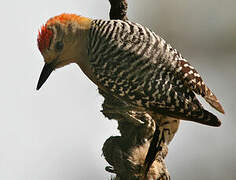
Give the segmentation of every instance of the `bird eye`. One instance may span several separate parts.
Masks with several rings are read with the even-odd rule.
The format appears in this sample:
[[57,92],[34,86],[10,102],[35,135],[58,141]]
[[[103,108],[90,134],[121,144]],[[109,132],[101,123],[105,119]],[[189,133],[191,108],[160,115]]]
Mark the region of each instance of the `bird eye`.
[[62,50],[64,46],[63,42],[59,41],[55,44],[55,48],[57,51],[61,51]]

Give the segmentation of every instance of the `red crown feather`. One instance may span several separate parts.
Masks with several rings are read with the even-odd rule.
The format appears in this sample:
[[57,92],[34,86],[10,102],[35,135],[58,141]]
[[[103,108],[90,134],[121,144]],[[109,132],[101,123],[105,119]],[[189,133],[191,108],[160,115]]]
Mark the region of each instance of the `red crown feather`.
[[45,25],[41,27],[41,31],[39,31],[37,40],[38,44],[38,47],[41,52],[45,51],[44,50],[49,48],[51,39],[52,39],[53,33],[53,31],[47,28],[47,25]]
[[74,21],[80,23],[78,24],[82,24],[88,21],[88,18],[86,18],[79,16],[75,14],[66,14],[64,13],[62,14],[49,19],[47,22],[43,27],[42,25],[41,31],[39,31],[38,37],[37,42],[38,40],[38,46],[40,51],[42,52],[47,49],[49,48],[51,39],[52,39],[53,33],[54,32],[46,27],[49,26],[50,26],[56,23],[59,23],[65,25],[69,22],[70,22]]

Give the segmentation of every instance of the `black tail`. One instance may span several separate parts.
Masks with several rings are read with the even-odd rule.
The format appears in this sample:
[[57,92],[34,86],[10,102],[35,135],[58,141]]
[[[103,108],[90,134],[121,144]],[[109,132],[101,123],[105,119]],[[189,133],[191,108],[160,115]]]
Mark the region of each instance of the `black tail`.
[[213,114],[208,111],[203,109],[202,111],[202,115],[198,116],[192,116],[192,118],[190,118],[190,120],[196,122],[207,125],[211,126],[218,127],[221,125],[221,121]]
[[[157,125],[156,124],[156,128],[152,139],[146,156],[144,164],[144,176],[146,177],[150,168],[152,164],[155,160],[157,152],[161,151],[162,147],[161,144],[162,138],[165,138],[161,136],[160,141],[159,138],[161,134],[159,133],[161,133]],[[159,140],[159,142],[157,141]]]

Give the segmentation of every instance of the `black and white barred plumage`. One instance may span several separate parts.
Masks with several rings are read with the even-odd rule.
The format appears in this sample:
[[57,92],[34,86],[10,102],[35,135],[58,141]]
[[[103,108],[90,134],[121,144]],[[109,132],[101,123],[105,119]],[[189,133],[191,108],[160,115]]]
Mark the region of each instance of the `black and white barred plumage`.
[[141,25],[127,21],[114,20],[110,21],[98,20],[93,20],[89,37],[89,57],[92,70],[101,85],[118,97],[134,105],[150,111],[181,119],[193,121],[213,126],[219,126],[220,122],[216,116],[205,110],[195,96],[194,92],[201,95],[214,107],[221,112],[224,112],[216,97],[204,83],[197,71],[174,49],[161,38],[147,28]]

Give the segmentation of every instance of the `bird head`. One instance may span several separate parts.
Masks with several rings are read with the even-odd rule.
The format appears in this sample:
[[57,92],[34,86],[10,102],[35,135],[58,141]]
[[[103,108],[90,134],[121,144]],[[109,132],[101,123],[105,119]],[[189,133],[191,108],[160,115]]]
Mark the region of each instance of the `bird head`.
[[52,18],[47,21],[45,25],[42,26],[39,32],[37,40],[39,49],[44,59],[45,63],[38,82],[37,87],[38,91],[47,79],[53,70],[64,66],[71,63],[78,63],[78,61],[82,61],[84,55],[86,51],[85,47],[86,45],[88,29],[90,28],[91,20],[87,18],[73,14],[62,14]]

